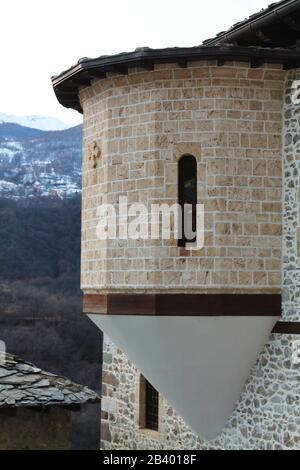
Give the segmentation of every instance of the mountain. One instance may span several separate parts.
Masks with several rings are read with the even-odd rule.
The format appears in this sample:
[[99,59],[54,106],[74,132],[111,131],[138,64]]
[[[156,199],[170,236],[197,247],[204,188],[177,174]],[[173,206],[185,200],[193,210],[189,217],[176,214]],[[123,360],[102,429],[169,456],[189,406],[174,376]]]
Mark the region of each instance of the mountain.
[[13,123],[21,125],[27,127],[46,131],[63,130],[68,129],[70,126],[53,117],[47,116],[31,115],[33,116],[20,116],[8,115],[0,112],[0,123]]
[[0,123],[0,196],[16,199],[25,197],[48,196],[69,197],[80,192],[81,188],[81,167],[82,127],[78,126],[58,131],[48,131],[22,126],[16,123],[6,123]]
[[37,294],[41,288],[52,294],[59,292],[80,298],[79,281],[80,238],[80,212],[82,127],[78,126],[60,131],[48,131],[22,126],[16,123],[0,123],[0,284],[17,282],[22,283],[24,289],[33,289]]

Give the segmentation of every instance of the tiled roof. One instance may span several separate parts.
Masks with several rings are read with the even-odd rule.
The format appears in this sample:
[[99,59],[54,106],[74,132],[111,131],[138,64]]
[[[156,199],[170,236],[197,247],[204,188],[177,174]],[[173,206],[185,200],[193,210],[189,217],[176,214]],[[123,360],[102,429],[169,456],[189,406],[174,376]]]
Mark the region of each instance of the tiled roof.
[[97,394],[85,386],[76,384],[67,379],[44,371],[36,367],[32,364],[10,354],[0,354],[0,408],[9,407],[24,407],[55,406],[59,405],[68,406],[96,402],[100,400]]
[[227,30],[219,33],[213,38],[205,40],[202,44],[207,45],[219,44],[220,40],[226,39],[226,36],[234,32],[239,30],[255,21],[265,18],[270,18],[270,20],[275,21],[277,20],[277,17],[280,12],[285,10],[285,8],[290,7],[296,10],[300,9],[300,4],[299,0],[281,0],[271,4],[267,7],[251,15],[247,18],[243,20],[236,23]]

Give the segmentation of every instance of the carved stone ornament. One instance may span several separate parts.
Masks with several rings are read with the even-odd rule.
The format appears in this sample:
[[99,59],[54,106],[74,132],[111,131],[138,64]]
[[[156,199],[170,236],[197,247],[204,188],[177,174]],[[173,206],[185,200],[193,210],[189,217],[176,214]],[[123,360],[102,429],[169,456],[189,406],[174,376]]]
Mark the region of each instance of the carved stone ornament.
[[92,168],[95,169],[97,168],[99,160],[101,156],[101,150],[97,142],[95,141],[91,144],[89,144],[88,149],[88,159],[90,163]]

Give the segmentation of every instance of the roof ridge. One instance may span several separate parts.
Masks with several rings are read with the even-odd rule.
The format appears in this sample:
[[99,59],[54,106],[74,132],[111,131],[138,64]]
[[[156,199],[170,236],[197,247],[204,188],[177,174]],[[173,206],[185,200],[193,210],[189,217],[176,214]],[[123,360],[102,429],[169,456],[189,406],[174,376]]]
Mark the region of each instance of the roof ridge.
[[203,41],[203,45],[218,45],[222,38],[226,39],[227,36],[239,29],[250,24],[255,21],[263,18],[264,17],[268,18],[273,15],[273,13],[277,14],[277,12],[281,14],[284,12],[281,10],[286,10],[287,7],[294,6],[296,10],[298,6],[300,11],[300,0],[282,0],[280,1],[271,3],[271,4],[257,12],[250,15],[246,18],[234,24],[229,28],[216,34],[216,36],[209,39]]

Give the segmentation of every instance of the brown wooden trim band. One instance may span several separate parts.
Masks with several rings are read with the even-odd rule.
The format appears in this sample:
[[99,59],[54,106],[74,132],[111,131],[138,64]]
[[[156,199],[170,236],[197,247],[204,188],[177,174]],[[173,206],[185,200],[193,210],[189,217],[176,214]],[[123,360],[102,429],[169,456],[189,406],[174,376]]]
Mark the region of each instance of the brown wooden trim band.
[[300,322],[278,322],[275,326],[272,332],[272,333],[277,334],[283,334],[300,335]]
[[169,316],[276,316],[281,317],[281,294],[104,294],[84,294],[83,309],[85,313],[119,315],[146,315]]

